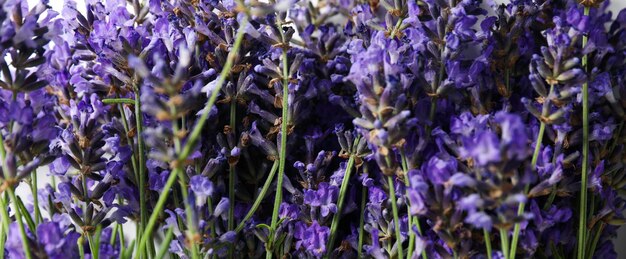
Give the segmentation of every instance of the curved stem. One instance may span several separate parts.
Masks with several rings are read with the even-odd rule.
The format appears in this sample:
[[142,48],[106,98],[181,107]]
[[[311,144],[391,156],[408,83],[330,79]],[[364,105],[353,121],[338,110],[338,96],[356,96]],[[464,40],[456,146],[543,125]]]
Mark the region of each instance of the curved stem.
[[273,179],[278,168],[278,161],[275,161],[272,167],[267,179],[262,188],[260,193],[257,197],[251,208],[243,219],[239,224],[235,230],[236,233],[241,231],[245,226],[245,224],[254,214],[255,213],[266,194],[273,181]]
[[[588,171],[589,149],[589,120],[588,83],[587,81],[583,83],[582,90],[583,97],[582,104],[582,108],[583,112],[582,116],[583,122],[583,141],[581,181],[579,218],[578,235],[578,249],[577,258],[581,259],[585,258],[585,250],[587,226],[587,177]],[[587,66],[588,56],[584,55],[582,59],[582,65],[586,72]],[[587,35],[583,35],[582,44],[582,49],[586,46],[588,39]],[[585,6],[584,11],[584,16],[589,16],[590,7]]]

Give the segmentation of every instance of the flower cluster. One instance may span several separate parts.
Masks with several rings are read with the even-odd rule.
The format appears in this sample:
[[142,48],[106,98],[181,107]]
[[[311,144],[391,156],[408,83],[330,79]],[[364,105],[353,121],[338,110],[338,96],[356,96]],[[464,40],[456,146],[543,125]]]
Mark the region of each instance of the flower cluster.
[[325,258],[617,258],[612,242],[619,225],[626,223],[624,191],[626,187],[625,149],[626,91],[626,10],[612,14],[607,0],[512,0],[508,1],[444,0],[309,1],[305,0],[152,0],[66,1],[55,9],[45,0],[30,6],[26,0],[0,0],[0,258]]

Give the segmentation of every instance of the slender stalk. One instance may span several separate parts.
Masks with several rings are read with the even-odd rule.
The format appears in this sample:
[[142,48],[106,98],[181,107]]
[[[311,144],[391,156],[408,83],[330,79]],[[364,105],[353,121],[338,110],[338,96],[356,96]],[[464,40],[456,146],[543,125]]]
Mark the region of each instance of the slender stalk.
[[[124,247],[125,243],[125,241],[124,236],[125,238],[124,232],[124,228],[122,224],[122,227],[119,228],[119,239],[120,247]],[[134,243],[134,240],[133,241]]]
[[[326,245],[327,251],[327,256],[330,257],[333,250],[333,246],[335,242],[336,237],[336,233],[339,223],[340,218],[344,203],[346,194],[348,189],[349,182],[351,175],[351,170],[354,165],[355,159],[355,155],[351,155],[347,163],[346,169],[343,178],[337,203],[337,212],[334,214],[331,225],[329,239],[327,246]],[[358,139],[354,141],[358,144]]]
[[[214,104],[227,75],[230,73],[234,60],[238,53],[244,36],[244,29],[247,24],[247,20],[244,19],[240,25],[233,47],[228,56],[225,64],[218,78],[214,88],[202,114],[192,131],[187,143],[178,157],[178,161],[181,162],[188,157],[208,118],[209,112]],[[168,178],[163,190],[152,213],[149,218],[143,234],[138,244],[135,257],[139,258],[139,253],[145,248],[147,240],[146,237],[151,234],[155,225],[160,212],[162,212],[166,201],[169,195],[169,191],[173,185],[178,175],[183,170],[179,167],[175,167]]]
[[5,228],[4,225],[0,225],[0,251],[3,251],[3,252],[0,253],[0,259],[4,259],[4,249],[6,240],[6,233],[8,233],[8,229]]
[[358,238],[358,244],[357,251],[358,255],[357,258],[363,258],[362,253],[363,248],[364,234],[365,230],[363,229],[364,225],[364,217],[366,203],[367,199],[368,191],[366,186],[362,186],[362,193],[360,209],[359,231],[357,232],[359,233]]
[[[188,227],[188,236],[191,241],[192,258],[199,258],[199,252],[197,243],[195,242],[196,232],[196,224],[194,221],[192,205],[189,204],[189,202],[184,202],[185,211],[186,219]],[[178,174],[179,182],[181,189],[181,194],[184,201],[188,201],[188,188],[184,174]],[[175,134],[174,141],[175,152],[180,153],[181,146],[180,139],[176,137],[179,130],[178,121],[172,121],[172,129]],[[175,115],[177,114],[176,107],[171,104],[170,109],[171,114]]]
[[600,224],[598,227],[597,231],[594,236],[593,240],[589,249],[587,252],[587,257],[585,258],[593,258],[597,245],[601,236],[603,229],[604,231],[605,224],[604,222],[600,222]]
[[403,258],[402,238],[400,230],[400,225],[398,213],[397,203],[393,176],[387,176],[387,179],[389,183],[389,191],[392,207],[394,222],[395,228],[395,232],[396,240],[397,244],[398,258]]
[[[415,248],[415,244],[416,234],[412,228],[413,223],[417,226],[418,234],[422,235],[422,230],[417,216],[410,216],[410,214],[408,218],[409,234],[409,245],[407,255],[408,258],[412,257]],[[409,171],[407,158],[402,148],[400,151],[402,161],[402,165],[404,174],[404,182],[407,187],[411,186],[408,177],[408,171]],[[424,249],[421,253],[422,259],[428,259],[428,255]],[[410,204],[407,199],[407,210],[410,211]]]
[[[125,250],[125,246],[121,239],[122,239],[123,234],[121,233],[121,229],[123,229],[124,228],[120,228],[120,231],[116,232],[113,233],[113,235],[117,235],[116,234],[120,236],[120,258],[124,259]],[[113,245],[113,243],[110,244]]]
[[192,151],[209,115],[211,109],[215,103],[219,94],[220,90],[231,71],[230,71],[237,56],[242,43],[245,32],[244,30],[248,23],[247,19],[243,19],[240,24],[240,28],[237,33],[235,41],[222,70],[216,81],[215,87],[212,91],[211,95],[205,106],[204,111],[191,132],[190,136],[180,156],[184,158],[188,157],[191,152]]
[[241,231],[245,226],[245,224],[254,214],[255,213],[270,187],[276,172],[277,172],[278,166],[278,161],[274,161],[273,165],[266,181],[264,185],[261,190],[260,194],[258,195],[251,208],[243,219],[236,228],[235,231],[237,233]]
[[[2,219],[2,223],[0,226],[2,230],[1,232],[0,230],[0,251],[4,251],[4,248],[9,229],[9,216],[7,211],[7,207],[5,201],[5,197],[6,196],[1,193],[0,194],[0,216]],[[0,259],[4,259],[4,252],[0,252]]]
[[483,228],[483,234],[485,241],[487,255],[488,259],[492,259],[492,247],[491,242],[490,235],[489,231],[485,228]]
[[[128,98],[110,98],[106,99],[102,99],[102,103],[105,104],[125,104],[134,105],[136,104],[136,100],[135,100]],[[136,99],[138,99],[137,96]]]
[[190,248],[192,254],[191,258],[196,259],[200,258],[199,254],[198,245],[195,240],[196,236],[196,225],[193,219],[193,214],[192,205],[188,202],[188,194],[187,187],[185,182],[184,175],[179,173],[178,175],[180,182],[181,188],[181,192],[184,202],[186,218],[188,229],[188,238],[191,243],[191,250]]
[[173,227],[170,227],[167,232],[159,250],[155,258],[158,259],[162,259],[168,251],[169,250],[169,246],[173,238]]
[[85,258],[84,249],[83,247],[84,243],[83,236],[82,236],[77,239],[77,244],[79,252],[80,258],[83,259]]
[[3,137],[1,133],[0,136],[0,159],[1,157],[3,162],[6,156],[6,153],[5,148],[3,143],[4,143]]
[[25,206],[23,202],[19,196],[17,196],[17,200],[16,204],[18,209],[21,210],[22,216],[26,222],[26,225],[36,239],[37,237],[36,226],[34,221]]
[[[2,193],[0,193],[0,215],[2,226],[2,232],[0,232],[0,252],[0,259],[4,259],[4,246],[8,235],[10,220],[7,210],[8,208],[5,201],[5,195]],[[3,137],[0,131],[0,161],[5,161],[5,157],[6,153],[4,147]]]
[[[120,112],[122,119],[122,124],[126,133],[125,136],[128,142],[128,145],[134,148],[133,139],[128,134],[130,130],[128,123],[128,120],[122,105],[118,103],[118,109]],[[139,175],[137,161],[133,151],[133,155],[130,157],[135,179],[133,180],[137,183],[139,179]]]
[[111,236],[109,242],[109,244],[114,245],[115,242],[117,238],[117,234],[119,230],[121,225],[119,224],[115,224],[114,228],[113,228]]
[[102,226],[100,225],[98,225],[96,229],[94,240],[94,248],[96,249],[91,252],[95,254],[96,255],[92,256],[92,258],[96,259],[99,258],[100,240],[101,240]]
[[[536,142],[533,154],[531,161],[531,169],[535,170],[540,151],[541,145],[543,138],[546,126],[545,122],[541,120],[538,134],[536,138]],[[511,249],[508,258],[515,259],[516,253],[517,245],[519,241],[519,237],[521,229],[521,223],[516,223],[514,227],[513,236],[511,243]],[[544,101],[542,112],[542,116],[544,117],[548,116],[549,109],[548,105],[552,96],[554,89],[554,84],[550,84],[550,89],[548,95],[548,99]],[[522,215],[524,211],[525,207],[525,203],[521,202],[518,207],[517,215]],[[529,186],[526,184],[524,192],[528,192]]]
[[[589,121],[588,82],[584,82],[582,87],[583,101],[582,99],[583,121],[583,141],[581,182],[579,218],[578,239],[578,249],[577,258],[581,259],[585,258],[585,250],[587,226],[587,180],[589,153]],[[587,67],[588,56],[584,55],[582,59],[582,66],[586,71]],[[582,49],[586,46],[588,39],[587,35],[583,35],[582,44]],[[590,11],[589,7],[585,5],[584,12],[584,16],[588,16]]]
[[[134,106],[135,110],[134,111],[137,134],[138,159],[139,189],[140,215],[140,229],[146,225],[148,215],[147,202],[146,179],[147,177],[145,168],[146,164],[145,165],[144,143],[142,134],[143,132],[143,114],[141,111],[140,94],[140,90],[136,88],[135,93]],[[141,239],[141,232],[140,230],[138,238]],[[150,238],[151,243],[153,238]]]
[[91,258],[96,259],[98,259],[98,255],[99,257],[97,250],[98,245],[95,244],[91,237],[89,233],[84,233],[84,237],[85,235],[87,238],[90,249],[91,254]]
[[[229,192],[228,190],[229,196],[229,213],[227,226],[229,230],[233,230],[235,224],[234,220],[235,198],[235,187],[236,167],[236,163],[230,164],[229,162]],[[236,125],[236,98],[232,98],[230,105],[230,129],[233,134],[237,136],[235,127]],[[229,250],[229,258],[231,258],[234,253],[234,245],[230,245]]]
[[22,244],[24,251],[25,257],[29,259],[33,258],[32,257],[30,251],[30,246],[28,242],[28,237],[27,237],[24,225],[22,221],[22,217],[20,209],[18,208],[17,199],[17,198],[12,187],[10,187],[6,189],[8,192],[14,204],[15,208],[15,213],[16,221],[18,225],[21,234],[22,240]]
[[509,245],[508,234],[506,230],[502,229],[500,229],[500,236],[501,242],[502,252],[505,258],[506,259],[511,258],[507,255],[509,255]]
[[5,200],[5,195],[2,195],[0,192],[0,215],[2,218],[2,225],[4,230],[8,233],[8,231],[10,223],[10,219],[9,215],[7,211],[8,207]]
[[152,231],[156,223],[158,217],[160,213],[164,210],[164,206],[170,191],[177,177],[181,170],[180,168],[175,168],[170,174],[165,185],[161,194],[158,199],[153,212],[150,217],[145,228],[144,227],[144,232],[142,236],[139,240],[139,244],[137,248],[135,257],[138,258],[141,252],[139,252],[144,250],[147,242],[146,236],[152,235]]
[[37,173],[36,169],[32,172],[31,177],[31,181],[30,186],[33,198],[34,216],[35,216],[34,220],[37,225],[40,223],[40,219],[42,219],[42,217],[38,203],[38,196],[37,177]]
[[[282,69],[283,67],[282,75],[283,83],[282,90],[283,88],[282,101],[282,113],[280,153],[279,160],[279,172],[277,182],[276,193],[275,195],[273,212],[271,222],[271,227],[272,231],[276,230],[278,221],[279,208],[282,200],[283,182],[285,170],[287,139],[288,136],[287,127],[289,123],[288,108],[288,99],[289,90],[288,92],[289,75],[288,70],[287,49],[283,47],[282,56]],[[272,254],[269,249],[271,246],[266,247],[267,250],[266,257],[271,258]],[[284,42],[284,35],[282,35],[282,29],[280,31]]]

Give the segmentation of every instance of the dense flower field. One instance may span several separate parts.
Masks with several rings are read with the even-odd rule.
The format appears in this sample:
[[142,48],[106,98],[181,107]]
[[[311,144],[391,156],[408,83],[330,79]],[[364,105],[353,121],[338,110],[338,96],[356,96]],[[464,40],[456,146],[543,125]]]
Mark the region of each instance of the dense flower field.
[[66,0],[61,11],[53,11],[45,0],[29,6],[26,0],[0,0],[0,258],[419,258],[616,258],[612,241],[620,224],[625,223],[626,149],[626,10],[614,14],[607,10],[608,0],[511,0],[505,4],[491,0],[244,0],[87,0],[80,4]]

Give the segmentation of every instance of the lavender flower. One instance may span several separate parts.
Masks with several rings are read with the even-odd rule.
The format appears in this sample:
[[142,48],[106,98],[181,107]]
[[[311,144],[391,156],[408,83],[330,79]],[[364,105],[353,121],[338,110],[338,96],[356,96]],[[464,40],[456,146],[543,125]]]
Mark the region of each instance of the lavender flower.
[[[494,1],[391,0],[371,1],[249,1],[229,0],[195,1],[66,1],[59,10],[51,10],[47,0],[31,6],[24,0],[0,0],[0,192],[0,253],[10,258],[142,258],[159,257],[202,258],[272,257],[331,258],[512,258],[516,257],[563,258],[616,257],[611,239],[624,222],[626,174],[623,164],[626,79],[626,11],[610,14],[608,1],[592,0],[534,1],[528,0]],[[127,225],[136,225],[138,233],[128,233]],[[42,178],[51,179],[45,187],[38,186]]]

